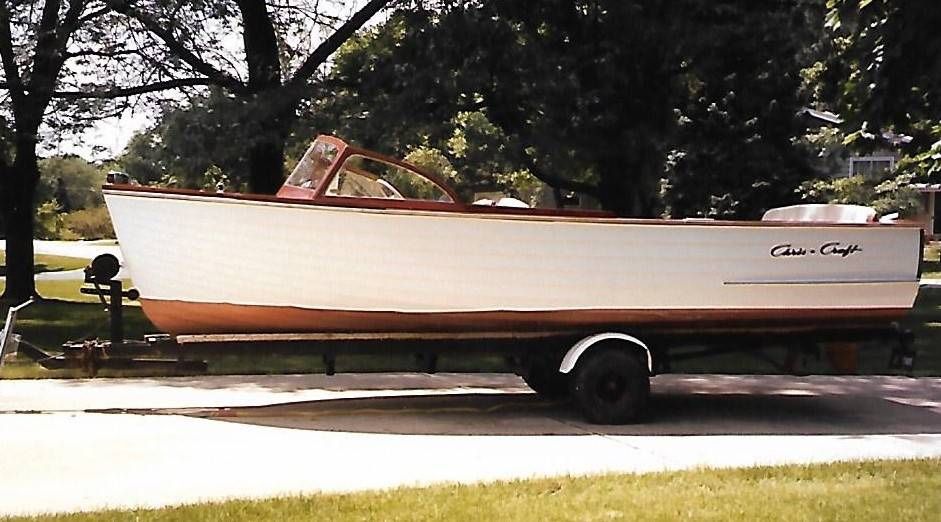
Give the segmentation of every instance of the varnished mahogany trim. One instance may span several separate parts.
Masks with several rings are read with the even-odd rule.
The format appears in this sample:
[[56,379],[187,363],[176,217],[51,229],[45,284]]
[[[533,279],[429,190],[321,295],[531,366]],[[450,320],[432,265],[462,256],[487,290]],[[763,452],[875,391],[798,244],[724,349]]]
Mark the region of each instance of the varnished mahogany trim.
[[382,210],[397,210],[493,216],[546,217],[590,219],[594,221],[626,224],[708,226],[765,227],[771,228],[786,227],[836,228],[889,227],[922,228],[918,223],[901,222],[886,224],[876,222],[858,223],[793,222],[775,221],[735,221],[638,218],[620,218],[611,212],[565,209],[521,208],[486,206],[426,201],[360,198],[326,197],[319,199],[300,199],[279,197],[270,195],[231,193],[218,193],[187,189],[176,189],[126,185],[106,185],[102,188],[108,193],[133,195],[137,194],[160,195],[184,198],[189,197],[312,206]]
[[[372,198],[333,197],[327,196],[317,199],[280,197],[271,195],[253,194],[204,192],[199,190],[162,188],[131,185],[105,185],[102,190],[112,193],[138,193],[188,197],[215,198],[225,200],[232,200],[327,207],[427,211],[449,213],[564,217],[581,218],[617,218],[615,214],[609,212],[585,210],[524,208],[486,206],[444,202],[413,200],[403,200]],[[637,220],[641,221],[660,221],[658,220]]]
[[[311,199],[321,200],[327,197],[326,192],[327,188],[338,174],[340,169],[347,160],[354,155],[358,155],[374,159],[397,166],[404,169],[413,171],[425,177],[440,188],[451,200],[450,204],[460,204],[461,198],[451,187],[435,174],[405,161],[369,150],[351,146],[336,137],[321,135],[314,141],[327,139],[334,144],[339,141],[342,145],[337,156],[329,169],[327,174],[313,192]],[[419,203],[424,200],[404,200],[411,203]]]
[[262,306],[141,299],[144,312],[158,328],[172,334],[192,334],[310,332],[481,332],[553,330],[615,327],[654,327],[658,329],[682,329],[686,328],[725,329],[733,328],[766,329],[823,326],[828,328],[865,327],[899,320],[907,314],[908,308],[848,309],[719,309],[621,310],[592,309],[588,310],[409,313],[385,311],[360,311],[309,309],[296,307]]

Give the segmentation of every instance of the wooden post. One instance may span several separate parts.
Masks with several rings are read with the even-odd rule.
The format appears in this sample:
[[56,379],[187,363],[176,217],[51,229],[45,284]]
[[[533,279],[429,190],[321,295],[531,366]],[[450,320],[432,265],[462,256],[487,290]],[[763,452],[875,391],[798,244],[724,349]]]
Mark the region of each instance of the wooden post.
[[936,192],[927,192],[928,200],[927,211],[928,217],[926,235],[929,239],[933,239],[935,236],[935,226]]

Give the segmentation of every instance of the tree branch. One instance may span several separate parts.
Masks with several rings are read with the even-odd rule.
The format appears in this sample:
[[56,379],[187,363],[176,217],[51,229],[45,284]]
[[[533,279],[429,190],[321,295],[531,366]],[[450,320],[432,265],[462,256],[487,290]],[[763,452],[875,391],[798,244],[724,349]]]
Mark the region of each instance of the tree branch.
[[68,8],[62,22],[56,30],[59,47],[66,48],[69,39],[80,23],[82,13],[87,5],[87,0],[70,0]]
[[535,160],[523,151],[522,154],[523,160],[527,168],[536,178],[554,188],[559,189],[577,192],[588,195],[597,197],[599,189],[595,184],[568,179],[547,173],[536,164]]
[[14,111],[21,106],[26,96],[18,66],[16,62],[13,47],[10,23],[11,23],[9,12],[6,3],[0,3],[0,59],[7,81],[9,85],[8,89],[12,98]]
[[57,78],[66,59],[66,50],[69,40],[78,26],[81,15],[88,4],[88,0],[70,0],[66,11],[60,22],[59,14],[63,0],[45,0],[36,34],[36,43],[34,49],[30,74],[29,96],[30,116],[30,125],[39,126],[43,109],[49,102]]
[[134,9],[128,0],[114,0],[108,3],[114,10],[137,20],[149,31],[165,43],[170,51],[192,67],[195,71],[203,75],[214,84],[227,89],[235,93],[243,94],[247,91],[244,84],[229,74],[216,68],[196,55],[174,36],[171,30],[164,27],[161,23],[144,12]]
[[310,54],[291,79],[287,82],[286,86],[290,92],[296,92],[336,50],[369,20],[373,16],[387,5],[392,0],[371,0],[335,31]]
[[138,54],[142,51],[139,49],[129,49],[127,50],[105,51],[86,50],[68,53],[65,54],[66,59],[81,57],[92,56],[110,58],[123,55]]
[[241,13],[243,30],[243,42],[246,62],[248,66],[248,88],[254,92],[281,86],[281,68],[279,58],[277,39],[271,18],[266,5],[255,0],[235,0]]
[[[185,87],[212,85],[212,81],[206,78],[182,78],[151,83],[143,85],[102,90],[84,91],[56,91],[52,93],[52,98],[65,99],[112,99],[128,97],[154,92]],[[9,83],[0,82],[0,89],[10,89]]]

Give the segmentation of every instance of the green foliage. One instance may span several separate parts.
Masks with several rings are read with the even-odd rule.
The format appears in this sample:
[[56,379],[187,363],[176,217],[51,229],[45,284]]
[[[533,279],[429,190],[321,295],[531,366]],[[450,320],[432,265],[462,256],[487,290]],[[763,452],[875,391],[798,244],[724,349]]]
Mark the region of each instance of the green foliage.
[[537,204],[545,185],[526,168],[522,166],[526,161],[520,157],[520,145],[516,140],[505,133],[502,128],[492,123],[484,111],[462,111],[457,113],[450,123],[452,130],[451,134],[444,144],[459,174],[456,181],[465,192],[498,192],[521,199],[531,205]]
[[[593,2],[584,9],[545,0],[524,8],[516,2],[452,4],[439,11],[401,10],[384,25],[349,43],[338,56],[331,80],[340,87],[332,101],[311,107],[312,118],[319,118],[321,128],[333,128],[367,147],[375,146],[401,154],[424,144],[446,153],[462,180],[464,194],[497,189],[526,171],[553,184],[606,196],[611,205],[631,206],[617,190],[603,190],[597,183],[600,162],[619,180],[635,161],[656,162],[658,157],[630,152],[650,148],[646,133],[670,119],[670,108],[663,103],[665,89],[644,89],[641,84],[658,83],[670,61],[661,59],[669,48],[666,10],[651,6],[640,8],[632,2],[605,10]],[[641,193],[626,179],[620,186],[631,196]],[[626,123],[627,115],[645,124]],[[495,174],[509,175],[499,182]]]
[[491,190],[534,176],[554,187],[592,195],[620,214],[649,215],[659,212],[661,179],[668,168],[667,202],[679,212],[695,214],[712,205],[723,215],[747,216],[793,199],[793,188],[812,174],[794,140],[801,130],[794,116],[801,104],[802,69],[810,64],[811,47],[822,25],[822,8],[818,2],[759,4],[725,1],[581,3],[542,0],[535,2],[446,3],[438,10],[407,9],[394,13],[387,22],[347,42],[337,57],[328,82],[337,89],[308,108],[307,125],[334,131],[361,144],[401,154],[426,145],[443,153],[454,169],[463,194]]
[[[126,173],[133,179],[144,185],[159,184],[161,180],[168,176],[165,172],[164,164],[169,162],[170,155],[161,146],[162,141],[158,130],[164,126],[161,122],[156,127],[138,132],[132,136],[118,160],[121,171]],[[162,122],[166,116],[165,112],[158,120]]]
[[867,123],[870,130],[895,126],[907,131],[909,126],[925,120],[938,121],[941,106],[941,39],[936,35],[941,23],[941,10],[936,0],[828,0],[828,24],[835,39],[842,38],[845,43],[839,47],[829,63],[836,85],[837,102],[846,110],[849,128],[860,131]]
[[233,183],[229,176],[218,165],[210,165],[202,175],[203,184],[201,188],[212,191],[218,190],[220,187],[224,190],[235,191],[247,190],[247,184],[233,186]]
[[936,183],[941,181],[941,122],[937,125],[933,125],[931,129],[931,136],[938,139],[925,149],[912,151],[901,158],[898,164],[898,169],[902,171],[914,173],[915,179],[923,181],[930,181]]
[[[665,199],[667,213],[675,217],[694,216],[728,218],[756,218],[767,208],[795,202],[794,188],[815,174],[808,161],[809,153],[796,141],[805,129],[796,115],[806,102],[802,87],[815,58],[812,46],[819,34],[822,11],[812,4],[790,3],[722,2],[722,18],[714,18],[718,6],[697,5],[689,16],[696,23],[697,33],[690,43],[695,50],[683,71],[689,97],[679,101],[676,113],[679,128],[674,149],[667,157]],[[736,52],[709,52],[711,48],[732,49]]]
[[55,156],[39,161],[40,179],[37,189],[37,202],[54,201],[65,211],[79,210],[103,205],[103,197],[101,193],[101,187],[105,181],[105,172],[100,168],[77,156]]
[[46,202],[38,206],[34,228],[34,235],[37,239],[54,240],[102,239],[115,237],[109,213],[106,207],[102,206],[89,208],[64,214],[54,202]]
[[105,180],[105,168],[96,166],[77,156],[55,156],[40,161],[40,180],[37,189],[37,200],[41,201],[37,209],[34,233],[36,238],[64,240],[111,238],[114,234],[108,212],[104,205],[101,187]]
[[921,211],[921,197],[917,190],[911,186],[913,174],[898,174],[880,178],[873,178],[861,175],[814,180],[803,183],[797,191],[806,202],[822,202],[871,206],[881,214],[898,212],[903,216],[913,216]]
[[446,155],[438,149],[423,145],[415,148],[404,157],[404,160],[424,170],[433,174],[439,178],[450,183],[455,183],[458,177],[457,172]]
[[48,201],[39,205],[36,212],[36,218],[34,224],[34,237],[38,239],[59,239],[66,230],[63,223],[63,216],[55,202]]
[[252,140],[252,126],[246,123],[250,116],[246,114],[243,105],[221,91],[214,89],[206,96],[192,98],[189,104],[183,107],[167,106],[155,126],[134,136],[118,161],[124,171],[142,184],[172,185],[187,188],[214,188],[218,179],[207,180],[206,173],[219,178],[224,173],[227,185],[237,188],[247,185],[249,177],[247,146]]
[[825,100],[838,109],[844,117],[848,141],[860,142],[859,137],[877,135],[886,129],[913,137],[910,143],[900,145],[902,156],[899,162],[899,171],[913,173],[918,181],[941,182],[941,52],[941,40],[938,36],[938,29],[941,25],[941,7],[936,0],[827,0],[828,24],[834,45],[821,80],[825,93]]
[[513,154],[515,144],[481,111],[457,113],[443,128],[451,128],[451,135],[437,143],[444,149],[423,145],[415,148],[406,156],[406,160],[426,169],[447,181],[469,202],[481,193],[499,193],[521,199],[531,205],[537,204],[546,186],[525,168],[519,168],[520,158]]
[[76,211],[63,215],[61,219],[64,231],[60,233],[58,239],[80,239],[89,240],[109,238],[115,237],[110,215],[106,207],[102,206]]

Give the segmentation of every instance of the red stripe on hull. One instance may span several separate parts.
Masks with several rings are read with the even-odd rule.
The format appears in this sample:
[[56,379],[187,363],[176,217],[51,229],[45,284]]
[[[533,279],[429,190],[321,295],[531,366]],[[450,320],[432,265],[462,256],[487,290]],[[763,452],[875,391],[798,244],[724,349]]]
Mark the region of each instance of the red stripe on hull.
[[752,309],[584,310],[542,311],[527,312],[505,311],[430,313],[410,313],[379,311],[350,311],[309,309],[293,307],[262,306],[204,303],[141,299],[144,312],[159,329],[172,334],[267,333],[289,332],[293,333],[448,332],[504,332],[546,330],[576,330],[626,326],[662,330],[704,329],[715,330],[788,330],[810,328],[858,328],[885,325],[902,318],[909,312],[907,308],[857,309]]

